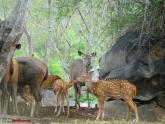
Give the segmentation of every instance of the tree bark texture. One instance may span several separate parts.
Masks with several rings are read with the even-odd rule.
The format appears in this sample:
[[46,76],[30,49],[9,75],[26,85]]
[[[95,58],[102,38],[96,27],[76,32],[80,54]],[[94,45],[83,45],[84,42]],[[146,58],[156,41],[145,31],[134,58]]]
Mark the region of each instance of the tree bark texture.
[[30,34],[27,30],[25,27],[24,32],[27,38],[28,46],[29,52],[29,56],[32,57],[33,55],[33,49],[32,45],[33,47],[32,43],[32,39]]
[[4,20],[0,20],[0,83],[5,73],[6,69],[9,64],[12,57],[16,48],[16,45],[20,39],[22,35],[25,23],[26,23],[27,8],[28,2],[30,0],[17,0],[14,8],[10,15]]

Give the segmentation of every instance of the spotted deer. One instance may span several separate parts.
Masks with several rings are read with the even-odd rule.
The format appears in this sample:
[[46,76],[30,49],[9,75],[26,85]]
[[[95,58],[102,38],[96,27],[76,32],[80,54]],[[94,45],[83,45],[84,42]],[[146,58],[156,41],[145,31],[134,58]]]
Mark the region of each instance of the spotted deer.
[[31,110],[30,115],[32,118],[34,115],[35,108],[36,106],[36,102],[34,97],[31,92],[30,86],[29,85],[25,85],[23,89],[23,98],[25,99],[26,103],[26,104],[31,106]]
[[135,86],[127,81],[128,80],[111,80],[107,81],[103,80],[94,80],[96,81],[91,80],[91,74],[86,74],[76,79],[79,81],[84,81],[86,84],[88,92],[89,92],[94,95],[98,98],[99,106],[99,111],[97,115],[96,120],[97,120],[101,117],[102,120],[104,117],[104,102],[107,97],[109,97],[115,100],[116,99],[122,99],[127,103],[128,107],[127,119],[129,118],[130,110],[132,109],[134,112],[136,117],[136,121],[139,121],[139,117],[137,107],[135,103],[133,102],[133,98],[136,94],[136,86]]
[[[69,100],[68,93],[68,89],[73,86],[74,82],[75,81],[70,81],[67,83],[66,83],[61,79],[57,79],[53,84],[53,90],[56,95],[56,103],[54,112],[55,114],[56,112],[58,117],[60,115],[61,111],[61,109],[63,109],[63,113],[65,113],[64,106],[65,98],[67,102],[67,116],[69,116]],[[58,106],[59,104],[60,106],[58,113],[57,113]]]
[[52,89],[53,84],[57,79],[61,79],[62,78],[56,75],[49,75],[46,80],[43,81],[41,88],[44,89]]

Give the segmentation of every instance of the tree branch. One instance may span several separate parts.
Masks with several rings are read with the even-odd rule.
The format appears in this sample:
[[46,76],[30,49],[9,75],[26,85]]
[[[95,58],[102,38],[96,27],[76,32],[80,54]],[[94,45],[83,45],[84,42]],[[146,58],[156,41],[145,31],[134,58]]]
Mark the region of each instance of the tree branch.
[[90,32],[86,23],[78,7],[77,9],[82,20],[89,34],[89,32]]
[[26,28],[24,28],[24,32],[27,38],[29,50],[29,56],[33,57],[32,56],[33,52],[32,44],[32,41],[30,33],[28,32]]
[[[10,23],[6,23],[8,24],[12,27],[9,28],[13,28],[12,29],[5,42],[2,50],[4,50],[8,47],[14,46],[12,45],[17,43],[15,42],[18,42],[21,37],[22,33],[23,33],[24,25],[26,22],[26,18],[27,10],[28,0],[18,0],[18,1],[14,9],[16,9],[15,11],[13,10],[12,14],[14,15],[10,15],[5,21]],[[8,25],[4,25],[7,27],[8,27]]]

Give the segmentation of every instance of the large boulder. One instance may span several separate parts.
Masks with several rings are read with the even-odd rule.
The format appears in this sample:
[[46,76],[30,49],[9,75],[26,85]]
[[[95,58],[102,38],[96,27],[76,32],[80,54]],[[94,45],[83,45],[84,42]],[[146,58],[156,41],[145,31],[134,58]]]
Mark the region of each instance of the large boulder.
[[[138,110],[140,121],[151,121],[149,122],[161,121],[162,118],[165,113],[165,112],[161,107],[157,105],[153,102],[149,102],[148,104],[144,104],[140,106],[138,106]],[[109,118],[117,120],[126,119],[128,108],[125,102],[118,100],[114,100],[116,101],[106,101],[105,104],[105,109],[104,107],[105,114],[105,118]],[[131,115],[129,119],[130,120],[134,120],[135,118],[135,116],[133,112],[131,112],[130,115]]]
[[115,79],[113,78],[122,79],[127,79],[131,82],[137,86],[137,96],[134,98],[144,101],[148,101],[165,92],[165,60],[165,39],[158,37],[148,36],[150,35],[144,34],[140,35],[140,33],[136,31],[129,31],[119,38],[116,42],[100,59],[100,75],[99,79]]

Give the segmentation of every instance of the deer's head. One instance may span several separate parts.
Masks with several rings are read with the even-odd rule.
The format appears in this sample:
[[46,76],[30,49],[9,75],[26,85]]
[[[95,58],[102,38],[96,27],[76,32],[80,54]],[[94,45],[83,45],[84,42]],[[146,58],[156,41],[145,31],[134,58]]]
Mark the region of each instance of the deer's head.
[[82,53],[84,52],[78,51],[78,55],[82,57],[83,63],[84,64],[86,68],[90,68],[91,62],[91,58],[96,56],[96,52],[91,53],[90,55],[86,54]]

